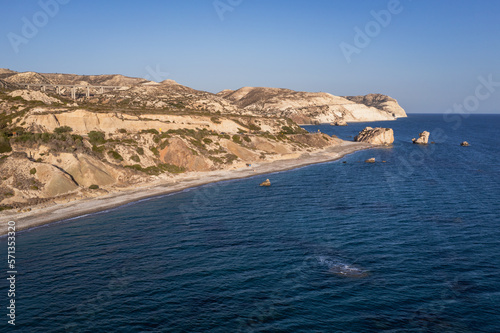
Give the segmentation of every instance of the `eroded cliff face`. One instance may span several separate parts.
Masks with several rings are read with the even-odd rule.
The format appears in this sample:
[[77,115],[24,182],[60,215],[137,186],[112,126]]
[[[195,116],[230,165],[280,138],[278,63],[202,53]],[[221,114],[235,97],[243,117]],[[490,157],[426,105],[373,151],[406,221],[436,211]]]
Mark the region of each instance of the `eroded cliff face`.
[[380,110],[386,111],[387,113],[391,114],[395,117],[399,118],[403,117],[407,117],[406,113],[402,107],[398,103],[395,99],[385,95],[379,94],[369,94],[364,96],[345,96],[344,98],[359,104],[363,104],[369,107],[374,107]]
[[[216,94],[193,89],[169,80],[160,83],[117,75],[86,76],[67,74],[43,74],[32,72],[19,73],[0,68],[0,209],[28,209],[34,205],[47,205],[81,198],[97,196],[146,183],[175,179],[180,173],[245,168],[249,164],[256,164],[297,157],[303,154],[342,144],[342,140],[320,133],[308,133],[296,124],[383,120],[394,119],[405,114],[394,99],[381,95],[344,98],[325,93],[311,93],[272,88],[243,88],[236,91],[227,90]],[[111,85],[121,87],[103,92],[92,91],[88,96],[80,90],[72,99],[67,88],[60,88],[57,95],[54,90],[25,89],[20,83],[63,85],[73,84],[85,87],[89,85]]]
[[294,158],[305,152],[310,152],[326,147],[341,144],[341,140],[320,133],[308,134],[291,121],[277,118],[235,117],[213,116],[150,114],[136,116],[118,112],[102,113],[79,110],[64,112],[58,109],[36,107],[26,112],[19,112],[19,116],[13,118],[9,140],[13,152],[6,152],[0,156],[0,209],[26,210],[36,205],[46,205],[100,195],[154,181],[173,179],[180,173],[243,168],[248,164],[255,164],[282,159]]
[[325,93],[319,93],[299,92],[286,89],[253,87],[245,87],[235,91],[225,90],[217,94],[233,103],[242,109],[250,111],[255,114],[279,117],[288,117],[300,124],[323,123],[339,123],[343,122],[393,120],[399,117],[406,117],[405,111],[398,105],[396,100],[384,95],[373,95],[350,97],[340,97]]

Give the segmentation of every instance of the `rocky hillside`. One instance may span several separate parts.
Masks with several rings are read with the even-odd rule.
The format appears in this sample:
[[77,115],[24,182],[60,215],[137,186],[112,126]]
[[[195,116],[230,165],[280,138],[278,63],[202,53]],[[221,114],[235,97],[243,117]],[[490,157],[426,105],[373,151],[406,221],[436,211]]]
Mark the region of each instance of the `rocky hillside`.
[[[118,107],[140,110],[154,109],[170,113],[175,112],[196,112],[288,118],[300,124],[323,123],[340,123],[362,121],[392,120],[407,115],[394,98],[379,94],[371,94],[364,96],[336,96],[326,93],[309,93],[277,88],[260,88],[246,87],[236,90],[225,90],[215,94],[190,88],[179,84],[172,80],[166,80],[160,83],[138,78],[126,77],[122,75],[85,75],[63,74],[43,74],[32,72],[20,73],[5,69],[0,69],[0,79],[9,84],[23,83],[76,85],[87,86],[101,85],[123,87],[117,90],[107,90],[102,93],[91,91],[91,96],[87,97],[83,88],[77,90],[76,104],[89,108],[96,104],[100,109],[107,108],[112,111]],[[71,95],[69,89],[64,88],[59,92],[67,98]]]
[[228,89],[216,94],[230,101],[240,108],[250,111],[254,114],[269,116],[290,118],[300,124],[323,123],[337,123],[357,121],[367,121],[392,120],[398,117],[406,117],[404,110],[398,105],[396,100],[384,95],[374,95],[360,96],[348,98],[336,96],[326,93],[319,93],[299,92],[287,89],[251,87],[246,87],[233,91]]
[[[186,104],[159,108],[142,104],[138,106],[114,101],[106,104],[104,100],[115,93],[119,97],[122,91],[111,92],[108,97],[100,95],[73,101],[66,96],[18,88],[0,88],[0,210],[28,210],[34,207],[101,195],[137,185],[160,180],[173,179],[184,173],[239,168],[246,168],[250,165],[297,157],[305,152],[310,152],[329,146],[341,144],[341,140],[319,133],[309,134],[290,119],[259,117],[235,113],[209,112],[210,107],[194,109],[182,106],[191,103],[196,103],[203,94],[172,82],[145,86],[134,86],[127,90],[127,94],[139,100],[141,89],[151,89],[157,98],[163,98],[162,93],[171,89],[167,98],[194,96]],[[219,96],[222,105],[233,106]],[[150,100],[141,96],[141,102]]]
[[397,118],[402,117],[406,117],[405,111],[401,108],[396,100],[388,96],[380,94],[370,94],[363,96],[344,96],[344,98],[359,104],[363,104],[369,107],[373,107],[387,112]]
[[[25,210],[37,205],[47,205],[87,197],[97,196],[146,183],[178,178],[182,173],[243,168],[276,160],[297,158],[302,154],[341,144],[342,140],[320,133],[309,134],[296,123],[386,120],[406,115],[394,99],[383,95],[340,97],[325,93],[312,93],[273,88],[242,88],[236,91],[228,90],[215,94],[190,88],[169,79],[160,83],[117,75],[90,75],[22,73],[0,68],[0,210],[8,209]],[[69,87],[46,86],[44,90],[36,86],[26,89],[21,83],[56,85],[76,85],[72,93]],[[102,90],[91,87],[98,85],[115,87]]]

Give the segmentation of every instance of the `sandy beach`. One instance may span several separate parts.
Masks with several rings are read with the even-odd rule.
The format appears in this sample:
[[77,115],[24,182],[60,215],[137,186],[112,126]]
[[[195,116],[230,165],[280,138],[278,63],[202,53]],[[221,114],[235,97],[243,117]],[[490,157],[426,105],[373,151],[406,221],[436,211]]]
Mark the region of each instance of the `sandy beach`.
[[[110,209],[146,198],[180,191],[185,189],[225,180],[246,178],[258,175],[293,169],[309,165],[336,160],[346,155],[357,151],[377,147],[367,143],[345,142],[345,143],[318,151],[304,154],[297,158],[272,161],[233,170],[221,170],[206,172],[193,172],[180,175],[173,180],[149,183],[120,191],[113,192],[109,194],[95,198],[87,198],[41,208],[34,207],[32,211],[23,213],[9,212],[2,212],[0,215],[5,222],[10,221],[16,221],[16,231],[24,230],[50,223]],[[5,235],[7,231],[7,224],[5,223],[0,235]],[[256,180],[257,187],[260,180]]]

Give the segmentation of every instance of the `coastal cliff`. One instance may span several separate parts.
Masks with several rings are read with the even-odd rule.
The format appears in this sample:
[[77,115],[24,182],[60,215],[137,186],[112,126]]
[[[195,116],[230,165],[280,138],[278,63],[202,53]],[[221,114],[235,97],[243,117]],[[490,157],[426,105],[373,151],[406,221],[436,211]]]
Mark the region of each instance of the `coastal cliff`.
[[[296,124],[317,122],[385,120],[404,115],[394,100],[380,95],[356,101],[324,93],[310,93],[270,88],[246,88],[214,94],[189,88],[168,79],[160,83],[118,75],[103,75],[43,74],[32,72],[23,73],[2,69],[0,73],[0,194],[0,209],[9,212],[26,212],[36,207],[41,208],[68,202],[107,195],[157,182],[176,182],[190,175],[239,170],[249,172],[280,161],[290,161],[325,153],[329,149],[342,149],[347,143],[335,137],[320,133],[309,133]],[[349,151],[368,147],[363,143],[348,143]],[[339,155],[335,153],[314,160],[325,160]]]
[[346,97],[335,96],[328,93],[321,93],[300,92],[287,89],[246,87],[233,91],[228,89],[216,94],[230,101],[235,105],[254,114],[275,117],[287,117],[300,124],[359,122],[369,121],[392,120],[401,117],[406,117],[406,113],[399,105],[396,100],[387,96],[378,94],[371,94],[366,96]]

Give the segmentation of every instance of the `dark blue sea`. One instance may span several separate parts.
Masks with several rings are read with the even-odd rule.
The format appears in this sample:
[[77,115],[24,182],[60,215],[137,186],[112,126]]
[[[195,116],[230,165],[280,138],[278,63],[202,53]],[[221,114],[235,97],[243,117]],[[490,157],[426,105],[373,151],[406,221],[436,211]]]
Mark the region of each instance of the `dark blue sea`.
[[[392,122],[350,124],[346,127],[307,126],[308,130],[337,135],[349,140],[366,126],[381,126],[394,128],[395,142],[392,148],[372,149],[348,155],[340,160],[247,179],[221,182],[124,206],[113,210],[30,230],[17,234],[16,327],[7,324],[7,281],[3,279],[3,320],[0,331],[49,332],[500,332],[500,115],[414,115]],[[411,139],[426,129],[435,143],[427,146],[413,145]],[[268,177],[273,185],[267,189],[257,185]],[[1,238],[0,249],[7,254],[6,238]],[[369,157],[376,157],[376,164],[363,163]],[[471,147],[459,146],[466,139]]]

